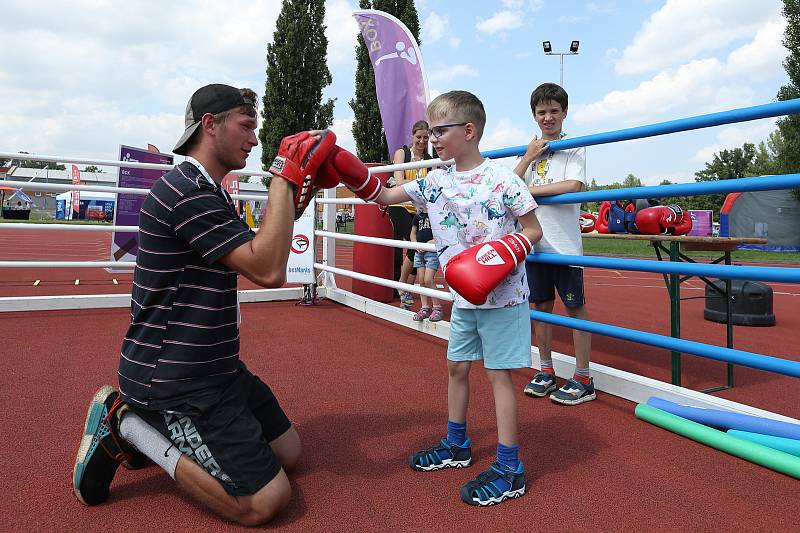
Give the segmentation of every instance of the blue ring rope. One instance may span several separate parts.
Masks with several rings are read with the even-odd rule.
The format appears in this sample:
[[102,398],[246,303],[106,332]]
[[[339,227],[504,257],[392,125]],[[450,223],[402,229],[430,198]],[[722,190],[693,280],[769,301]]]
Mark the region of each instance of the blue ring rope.
[[537,311],[530,311],[531,319],[546,323],[589,332],[658,347],[673,351],[688,353],[716,360],[795,377],[800,377],[800,363],[775,357],[739,350],[719,347],[703,343],[670,337],[597,322],[590,321]]
[[[549,148],[555,151],[584,146],[588,146],[636,139],[734,123],[778,116],[800,113],[800,98],[703,115],[641,126],[553,141],[548,144]],[[483,156],[495,159],[523,155],[527,149],[527,145],[482,152]]]
[[792,267],[774,267],[706,264],[702,263],[672,262],[649,260],[625,259],[594,256],[575,256],[547,253],[535,253],[527,256],[527,261],[532,262],[561,265],[580,266],[647,272],[712,277],[727,279],[754,280],[787,283],[800,283],[800,268]]

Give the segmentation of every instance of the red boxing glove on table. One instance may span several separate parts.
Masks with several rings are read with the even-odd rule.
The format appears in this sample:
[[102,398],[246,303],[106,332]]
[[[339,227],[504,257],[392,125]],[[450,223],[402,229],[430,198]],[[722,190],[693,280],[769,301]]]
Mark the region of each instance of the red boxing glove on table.
[[643,209],[636,213],[636,226],[642,234],[654,235],[665,234],[682,235],[687,233],[692,229],[691,217],[680,206],[674,205],[668,206],[658,206]]
[[336,137],[333,132],[325,130],[318,136],[313,136],[307,131],[283,138],[278,149],[278,153],[269,168],[269,172],[290,182],[295,186],[294,204],[295,208],[295,220],[299,219],[303,212],[319,189],[334,187],[340,182],[323,179],[317,179],[317,171],[330,154],[332,149],[335,145]]
[[595,230],[596,222],[596,218],[594,214],[588,213],[581,213],[579,216],[579,222],[581,233],[587,233],[591,232]]
[[450,259],[445,267],[445,278],[449,286],[473,305],[482,305],[486,301],[488,294],[498,286],[511,272],[518,265],[523,262],[532,249],[532,243],[523,233],[513,233],[505,236],[498,240],[479,244],[461,252]]
[[368,168],[353,154],[337,146],[333,146],[327,158],[320,169],[320,175],[327,181],[334,181],[344,183],[356,196],[367,201],[372,201],[381,193],[382,184],[378,178],[369,174]]

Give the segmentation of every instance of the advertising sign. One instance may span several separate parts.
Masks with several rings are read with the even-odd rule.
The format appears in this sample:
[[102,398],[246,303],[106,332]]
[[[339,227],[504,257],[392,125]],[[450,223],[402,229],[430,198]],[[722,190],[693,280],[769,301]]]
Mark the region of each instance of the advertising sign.
[[692,228],[688,234],[690,236],[700,236],[705,237],[712,236],[712,231],[713,211],[709,210],[689,210],[692,222]]
[[301,217],[295,221],[290,251],[287,266],[287,283],[313,284],[315,280],[313,264],[315,256],[314,237],[313,235],[316,209],[315,202],[313,199]]
[[[166,170],[157,170],[136,168],[121,166],[118,170],[117,186],[127,188],[139,188],[150,189],[153,183],[167,172]],[[146,196],[120,193],[117,196],[114,220],[114,225],[131,226],[139,226],[139,211]],[[114,232],[112,236],[111,261],[135,261],[138,250],[138,234],[132,233]],[[173,165],[173,156],[169,154],[157,153],[143,149],[120,145],[119,161],[125,161]]]

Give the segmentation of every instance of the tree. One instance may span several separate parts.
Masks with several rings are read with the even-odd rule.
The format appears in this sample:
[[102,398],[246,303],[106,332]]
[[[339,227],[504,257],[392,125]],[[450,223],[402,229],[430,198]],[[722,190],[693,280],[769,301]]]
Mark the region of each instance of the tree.
[[[777,95],[778,100],[784,101],[800,97],[800,0],[784,0],[783,13],[787,21],[783,43],[789,52],[783,64],[789,78],[789,83],[780,88]],[[778,128],[782,142],[776,154],[776,171],[783,174],[800,173],[800,115],[795,114],[783,118],[778,121]],[[796,189],[791,192],[795,198],[800,202],[800,189]]]
[[632,174],[628,174],[622,183],[622,187],[625,188],[642,187],[643,185],[640,179],[636,177]]
[[99,167],[92,165],[88,165],[90,166],[85,167],[83,171],[84,172],[101,173],[105,172],[100,168]]
[[[695,173],[695,182],[702,182],[717,181],[754,176],[754,163],[757,154],[755,146],[751,143],[745,143],[742,147],[729,150],[726,149],[714,154],[711,163],[705,163],[705,169]],[[700,209],[713,210],[716,216],[725,200],[726,194],[713,194],[686,198],[686,209]]]
[[[0,165],[6,167],[17,166],[23,168],[25,168],[59,170],[66,170],[65,165],[53,162],[35,161],[15,158],[13,159],[9,159],[1,160]],[[30,152],[20,151],[19,154],[27,154]]]
[[[358,155],[363,161],[378,162],[388,162],[390,157],[381,119],[376,93],[373,69],[365,43],[359,34],[356,49],[357,68],[355,82],[355,98],[348,102],[354,112],[355,118],[352,129]],[[375,9],[392,14],[406,25],[419,44],[419,19],[414,0],[360,0],[359,5],[361,9]]]
[[[330,99],[322,104],[322,90],[333,81],[326,62],[328,44],[324,24],[325,6],[323,0],[283,0],[281,13],[278,17],[272,43],[267,44],[267,78],[261,113],[263,120],[259,135],[262,146],[262,164],[265,169],[271,164],[282,138],[300,131],[327,128],[332,124],[334,100]],[[270,181],[266,177],[263,182],[268,186]]]
[[242,183],[249,183],[251,176],[247,175],[240,175],[239,178],[239,182]]

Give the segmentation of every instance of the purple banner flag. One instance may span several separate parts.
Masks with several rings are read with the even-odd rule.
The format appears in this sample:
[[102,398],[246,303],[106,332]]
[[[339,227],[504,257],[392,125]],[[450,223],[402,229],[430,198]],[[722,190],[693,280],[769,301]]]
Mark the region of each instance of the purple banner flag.
[[376,93],[390,156],[410,140],[413,122],[425,119],[428,100],[428,88],[421,54],[417,43],[410,31],[400,20],[385,12],[374,10],[361,10],[354,13],[369,53],[375,76]]

